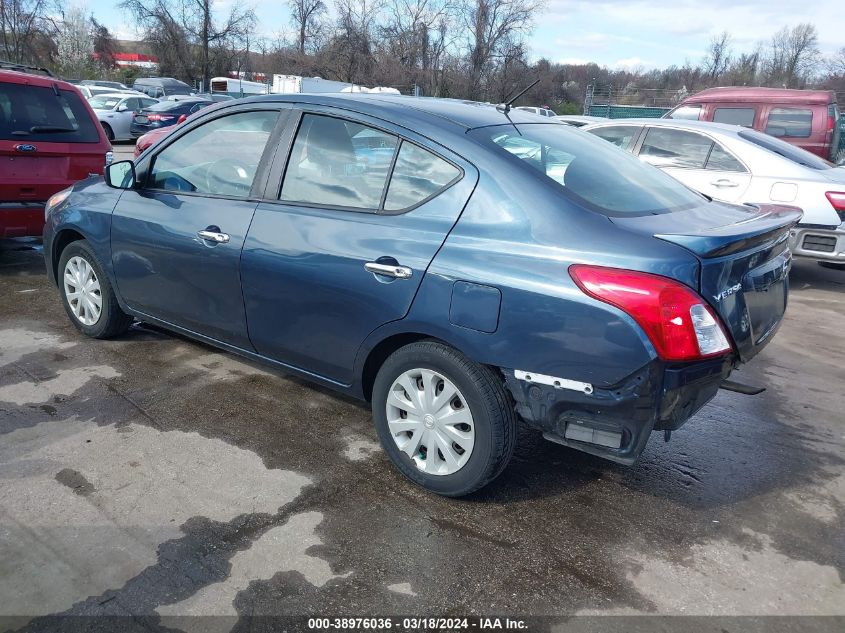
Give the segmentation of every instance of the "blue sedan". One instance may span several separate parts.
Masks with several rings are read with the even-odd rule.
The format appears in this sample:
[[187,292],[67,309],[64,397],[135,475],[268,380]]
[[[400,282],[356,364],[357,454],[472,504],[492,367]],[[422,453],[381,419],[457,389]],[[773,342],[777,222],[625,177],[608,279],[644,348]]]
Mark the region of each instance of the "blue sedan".
[[749,391],[727,379],[734,367],[753,358],[772,339],[786,308],[790,257],[786,238],[802,212],[787,206],[736,206],[713,202],[599,138],[510,108],[447,100],[374,95],[274,95],[230,102],[205,109],[137,159],[111,164],[104,178],[91,178],[50,198],[46,212],[44,254],[69,318],[82,333],[97,338],[121,336],[136,318],[262,362],[372,403],[374,423],[386,453],[406,477],[432,491],[453,497],[476,491],[501,473],[514,451],[518,418],[541,431],[549,440],[628,465],[638,458],[652,432],[678,429],[723,387]]

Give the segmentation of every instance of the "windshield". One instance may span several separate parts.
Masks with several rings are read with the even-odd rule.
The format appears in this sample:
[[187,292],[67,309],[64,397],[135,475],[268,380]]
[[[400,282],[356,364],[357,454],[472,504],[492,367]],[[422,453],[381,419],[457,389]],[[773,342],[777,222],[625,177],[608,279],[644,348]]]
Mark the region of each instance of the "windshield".
[[113,109],[122,99],[122,97],[97,97],[89,99],[89,103],[93,109],[108,110]]
[[765,134],[752,130],[743,130],[737,133],[742,138],[763,148],[773,152],[793,162],[806,167],[817,170],[826,170],[834,167],[833,163],[827,161],[807,151],[786,142]]
[[473,132],[497,149],[505,151],[526,165],[542,173],[561,187],[564,193],[587,208],[610,216],[656,214],[692,208],[704,202],[704,198],[654,167],[643,163],[632,155],[599,138],[570,127],[557,124],[521,124],[482,128]]

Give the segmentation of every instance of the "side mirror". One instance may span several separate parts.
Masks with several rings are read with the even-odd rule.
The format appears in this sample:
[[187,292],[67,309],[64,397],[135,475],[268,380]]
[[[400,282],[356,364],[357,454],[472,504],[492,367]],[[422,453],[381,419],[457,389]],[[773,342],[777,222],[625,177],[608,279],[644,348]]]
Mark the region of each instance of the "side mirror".
[[118,112],[122,112],[128,110],[128,106],[124,103],[125,104],[120,104],[117,109]]
[[133,189],[136,183],[136,178],[134,162],[130,160],[110,164],[105,168],[104,175],[106,184],[111,187],[121,189]]

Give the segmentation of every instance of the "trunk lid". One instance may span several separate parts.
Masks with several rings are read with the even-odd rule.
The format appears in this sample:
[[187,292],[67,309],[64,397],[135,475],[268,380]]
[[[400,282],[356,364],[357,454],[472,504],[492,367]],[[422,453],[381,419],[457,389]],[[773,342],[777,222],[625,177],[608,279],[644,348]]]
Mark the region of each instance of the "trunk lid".
[[789,230],[801,219],[802,211],[794,207],[775,205],[747,205],[739,206],[711,203],[689,211],[634,217],[613,217],[610,221],[629,230],[676,244],[694,253],[701,265],[699,293],[718,313],[732,338],[741,361],[748,361],[766,345],[781,322],[787,303],[789,270],[791,263],[791,254],[787,247]]

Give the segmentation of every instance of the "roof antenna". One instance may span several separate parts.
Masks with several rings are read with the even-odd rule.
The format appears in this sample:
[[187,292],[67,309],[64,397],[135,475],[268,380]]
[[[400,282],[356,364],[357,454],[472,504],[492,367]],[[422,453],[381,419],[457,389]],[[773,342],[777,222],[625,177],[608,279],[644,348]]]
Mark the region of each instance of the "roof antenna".
[[496,109],[506,114],[510,111],[513,103],[541,81],[539,78],[532,83],[506,102],[496,106]]

